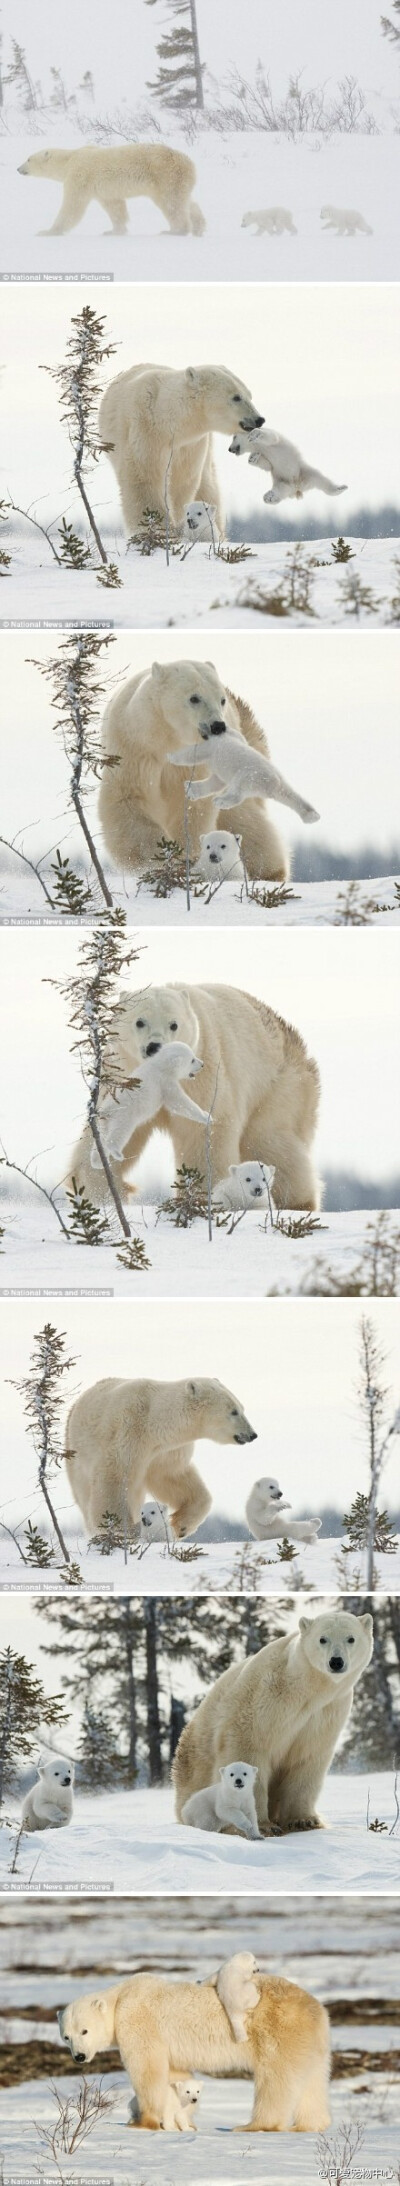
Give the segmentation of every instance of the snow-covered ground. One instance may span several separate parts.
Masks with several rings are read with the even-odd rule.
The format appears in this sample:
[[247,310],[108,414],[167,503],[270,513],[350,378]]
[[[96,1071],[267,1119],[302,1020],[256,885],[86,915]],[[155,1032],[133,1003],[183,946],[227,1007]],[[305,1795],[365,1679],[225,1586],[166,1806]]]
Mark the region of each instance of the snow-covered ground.
[[[367,1231],[376,1230],[377,1210],[322,1214],[320,1228],[298,1240],[275,1229],[264,1229],[257,1216],[248,1212],[233,1231],[214,1227],[210,1245],[206,1221],[197,1220],[187,1229],[177,1228],[166,1215],[157,1220],[156,1207],[129,1203],[132,1234],[141,1242],[150,1264],[148,1268],[128,1269],[118,1257],[120,1246],[87,1247],[64,1237],[45,1200],[34,1192],[31,1203],[7,1200],[1,1212],[6,1231],[1,1246],[1,1292],[17,1296],[35,1290],[45,1295],[54,1292],[101,1293],[112,1296],[225,1296],[295,1294],[324,1289],[327,1267],[335,1280],[353,1287],[354,1271],[362,1259],[367,1288],[366,1257],[370,1243]],[[397,1209],[390,1215],[393,1237],[399,1228]]]
[[[250,1594],[281,1595],[283,1586],[299,1585],[300,1575],[307,1591],[319,1593],[337,1592],[338,1582],[337,1558],[341,1556],[343,1543],[340,1536],[318,1540],[315,1545],[298,1544],[295,1560],[281,1561],[276,1541],[265,1543],[247,1539],[207,1543],[191,1541],[189,1546],[177,1543],[171,1551],[160,1545],[129,1551],[126,1564],[123,1549],[116,1549],[106,1558],[89,1545],[81,1527],[68,1521],[67,1528],[57,1495],[53,1488],[55,1504],[71,1559],[79,1564],[82,1584],[102,1588],[105,1584],[117,1595],[182,1596],[224,1592],[227,1588]],[[15,1544],[0,1530],[0,1590],[23,1589],[24,1567]],[[398,1536],[394,1554],[376,1556],[376,1584],[381,1592],[400,1593],[400,1540]],[[30,1564],[29,1582],[39,1592],[53,1593],[58,1571],[53,1564],[44,1569]],[[363,1575],[363,1560],[357,1551],[347,1559],[347,1585],[350,1593]],[[22,1545],[24,1541],[24,1523],[22,1519],[18,1530]],[[11,1525],[13,1521],[7,1504],[6,1517]]]
[[[328,141],[311,134],[292,143],[280,132],[219,133],[202,127],[196,142],[190,144],[175,121],[163,114],[163,139],[193,158],[198,172],[195,193],[207,223],[202,238],[171,236],[161,213],[147,199],[129,200],[129,224],[126,236],[113,235],[102,206],[92,203],[79,227],[63,237],[39,232],[51,227],[61,202],[61,184],[19,175],[18,168],[35,150],[54,144],[79,149],[93,138],[89,120],[86,138],[64,116],[40,121],[40,135],[23,130],[16,116],[17,127],[3,132],[0,142],[3,212],[0,224],[0,262],[2,273],[53,276],[88,274],[123,281],[215,280],[252,281],[395,281],[400,275],[400,244],[396,214],[400,177],[400,149],[398,135],[337,134]],[[290,208],[297,233],[258,237],[252,228],[242,228],[243,216],[250,210],[278,204]],[[344,237],[324,228],[320,216],[323,204],[356,207],[373,232]],[[123,129],[110,137],[110,143],[123,142]]]
[[[240,882],[227,882],[211,890],[205,884],[200,892],[193,884],[189,913],[184,889],[173,889],[169,895],[160,897],[152,888],[127,876],[122,886],[119,876],[105,864],[104,868],[114,901],[124,909],[128,923],[136,926],[178,926],[190,917],[194,925],[206,930],[208,926],[331,925],[345,922],[350,881],[289,882],[287,901],[264,903],[263,896],[273,884],[259,882],[254,895],[250,882],[248,894]],[[61,921],[58,909],[52,913],[34,874],[27,873],[17,860],[10,862],[10,868],[0,878],[0,924],[40,919],[44,924],[55,925]],[[350,921],[389,925],[400,923],[400,888],[396,875],[357,881],[349,906]],[[74,921],[66,914],[61,923],[70,926],[83,924],[84,920]],[[93,904],[88,912],[93,920]]]
[[[399,588],[394,561],[399,543],[392,538],[349,539],[354,557],[347,569],[335,564],[328,539],[306,541],[303,559],[310,573],[309,611],[287,605],[282,612],[278,604],[292,566],[293,546],[283,541],[251,547],[248,559],[238,565],[210,556],[207,546],[199,544],[183,558],[174,554],[168,568],[164,554],[159,548],[148,559],[133,547],[128,548],[119,530],[107,542],[110,559],[117,561],[121,587],[110,589],[99,583],[94,569],[76,571],[58,567],[46,542],[40,540],[40,534],[28,526],[1,542],[12,547],[12,562],[2,587],[2,618],[4,626],[87,622],[112,629],[124,627],[158,629],[176,626],[195,628],[260,627],[277,632],[290,626],[309,630],[328,627],[356,630],[394,623],[392,601]],[[371,595],[369,602],[360,604],[359,613],[349,612],[347,593],[349,571]],[[46,524],[46,509],[37,503],[37,516]]]
[[[7,1811],[15,1816],[15,1827],[1,1830],[1,1888],[88,1890],[92,1887],[153,1894],[213,1891],[224,1896],[233,1891],[303,1892],[352,1891],[383,1893],[400,1885],[400,1833],[389,1835],[396,1818],[392,1775],[372,1771],[367,1774],[341,1773],[327,1778],[320,1804],[327,1826],[318,1833],[311,1831],[252,1843],[243,1838],[194,1830],[176,1822],[172,1789],[107,1792],[76,1797],[73,1822],[62,1830],[41,1832],[21,1841],[15,1879],[9,1874],[20,1813],[7,1799]],[[376,1833],[367,1826],[367,1794],[370,1798],[370,1821],[382,1820],[387,1828]]]

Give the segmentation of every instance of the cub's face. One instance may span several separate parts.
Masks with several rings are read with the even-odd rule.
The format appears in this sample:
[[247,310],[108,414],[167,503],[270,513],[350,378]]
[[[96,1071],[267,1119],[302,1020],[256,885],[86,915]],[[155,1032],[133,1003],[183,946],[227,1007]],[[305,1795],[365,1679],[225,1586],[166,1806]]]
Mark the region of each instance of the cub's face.
[[276,1479],[264,1476],[255,1483],[255,1491],[257,1491],[257,1499],[260,1505],[264,1504],[267,1505],[271,1503],[278,1507],[283,1498],[283,1493],[280,1489]]
[[233,1177],[238,1177],[242,1188],[249,1204],[256,1204],[264,1196],[267,1184],[271,1186],[276,1171],[262,1163],[250,1161],[244,1164],[231,1165],[229,1173]]
[[156,1056],[163,1047],[174,1042],[184,1042],[195,1055],[199,1036],[198,1022],[185,990],[169,987],[149,988],[134,995],[126,995],[122,1001],[123,1019],[121,1030],[124,1052],[128,1053],[132,1064]]
[[189,368],[186,378],[206,400],[207,410],[207,428],[226,434],[232,433],[238,427],[247,432],[260,427],[265,422],[252,400],[250,392],[244,383],[224,369],[205,368]]
[[373,1645],[373,1621],[369,1614],[354,1616],[343,1611],[330,1610],[314,1619],[303,1616],[300,1620],[300,1633],[305,1654],[310,1664],[335,1687],[340,1688],[342,1682],[353,1683],[367,1666],[371,1657]]
[[239,1762],[231,1764],[220,1769],[220,1776],[237,1797],[242,1792],[252,1788],[258,1772],[256,1767]]
[[39,1762],[39,1771],[40,1777],[50,1789],[53,1785],[56,1792],[58,1788],[68,1788],[73,1785],[74,1775],[74,1768],[73,1763],[58,1756],[55,1760]]
[[222,731],[225,726],[234,727],[234,718],[227,694],[213,665],[207,662],[181,661],[167,667],[154,662],[152,670],[152,680],[159,698],[164,719],[179,738],[183,745],[194,743],[217,724]]

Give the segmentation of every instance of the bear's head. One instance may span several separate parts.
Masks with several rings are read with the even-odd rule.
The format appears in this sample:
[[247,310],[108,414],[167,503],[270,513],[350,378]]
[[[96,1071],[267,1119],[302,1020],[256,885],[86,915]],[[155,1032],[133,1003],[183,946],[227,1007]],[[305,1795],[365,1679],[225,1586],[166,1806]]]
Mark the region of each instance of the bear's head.
[[[260,1507],[266,1507],[271,1504],[277,1507],[283,1502],[283,1494],[276,1479],[272,1477],[264,1476],[254,1483],[252,1495],[257,1497],[257,1502]],[[287,1508],[286,1503],[283,1507]]]
[[193,1420],[193,1431],[196,1436],[202,1431],[206,1439],[215,1440],[220,1443],[233,1443],[241,1445],[257,1439],[257,1435],[246,1416],[242,1405],[235,1395],[216,1379],[202,1379],[187,1382],[186,1386],[190,1407],[198,1417]]
[[227,879],[233,868],[237,869],[238,857],[240,862],[241,835],[237,836],[230,832],[215,830],[201,837],[201,860],[203,871],[207,870],[211,877],[221,877],[222,872]]
[[80,1998],[57,2013],[58,2022],[61,2038],[68,2046],[75,2062],[85,2065],[89,2063],[114,2041],[114,2002],[105,1991],[103,1995],[91,1995]]
[[26,161],[20,165],[17,171],[23,175],[32,175],[42,179],[47,174],[51,179],[57,179],[64,174],[64,170],[68,159],[68,153],[60,149],[52,148],[38,151],[30,155]]
[[373,1620],[369,1613],[355,1615],[329,1607],[317,1618],[301,1617],[299,1627],[301,1647],[310,1666],[333,1686],[353,1685],[370,1662],[373,1646]]
[[239,1795],[244,1790],[252,1789],[258,1773],[258,1767],[238,1761],[221,1767],[219,1772],[221,1778],[232,1792]]
[[207,661],[201,662],[181,660],[170,664],[153,663],[151,675],[164,720],[183,744],[200,740],[205,731],[222,732],[226,726],[232,729],[236,727],[235,710],[213,664]]
[[263,1199],[268,1187],[271,1191],[275,1175],[275,1168],[258,1161],[249,1161],[245,1163],[230,1165],[229,1175],[238,1180],[248,1205],[255,1205]]
[[[238,1977],[244,1981],[251,1980],[255,1974],[258,1974],[260,1970],[257,1960],[252,1952],[244,1951],[233,1954],[229,1961],[229,1970],[234,1970]],[[257,1775],[257,1769],[246,1773],[255,1776]]]
[[74,1780],[74,1765],[72,1761],[60,1755],[50,1759],[48,1755],[44,1754],[39,1757],[37,1765],[39,1777],[46,1779],[46,1784],[50,1789],[54,1786],[54,1791],[71,1787]]
[[157,1055],[164,1046],[176,1041],[187,1044],[192,1054],[196,1053],[199,1037],[199,1024],[186,990],[180,987],[168,986],[158,988],[150,986],[133,994],[123,993],[118,1011],[118,1022],[120,1050],[132,1066]]
[[250,392],[244,383],[225,368],[208,366],[187,367],[185,378],[187,393],[192,395],[204,423],[204,430],[230,434],[238,427],[247,433],[260,428],[265,420],[253,403]]

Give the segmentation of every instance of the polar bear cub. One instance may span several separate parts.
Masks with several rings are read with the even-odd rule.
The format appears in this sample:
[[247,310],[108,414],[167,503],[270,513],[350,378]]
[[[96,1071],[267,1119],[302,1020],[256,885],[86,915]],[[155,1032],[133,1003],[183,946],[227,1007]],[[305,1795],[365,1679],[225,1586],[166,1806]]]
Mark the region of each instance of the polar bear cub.
[[219,1970],[213,1984],[227,2014],[236,2041],[243,2042],[247,2040],[247,2030],[245,2014],[255,2008],[259,2001],[261,1990],[258,1964],[252,1952],[241,1952],[233,1955]]
[[191,767],[205,764],[200,745],[206,746],[211,764],[211,774],[198,781],[189,781],[186,794],[189,800],[194,802],[214,795],[220,811],[242,803],[250,796],[269,797],[292,808],[305,823],[313,824],[321,815],[294,790],[266,757],[250,746],[240,732],[226,729],[222,722],[199,724],[199,743],[168,755],[169,763],[176,766]]
[[275,1167],[269,1166],[259,1161],[251,1161],[231,1165],[228,1174],[217,1186],[213,1195],[214,1203],[224,1211],[233,1212],[258,1208],[270,1208],[270,1203],[275,1175]]
[[337,485],[318,470],[306,463],[297,447],[272,429],[264,427],[249,434],[241,430],[235,432],[228,451],[238,456],[248,452],[250,444],[249,464],[270,471],[273,479],[273,488],[263,497],[264,502],[276,504],[286,498],[302,499],[305,492],[316,488],[329,495],[337,495],[347,490],[345,484]]
[[[202,1061],[185,1042],[167,1042],[135,1069],[135,1083],[105,1097],[99,1121],[106,1151],[115,1160],[121,1160],[132,1133],[144,1122],[151,1120],[164,1106],[169,1112],[207,1123],[207,1111],[202,1110],[183,1089],[180,1082],[182,1078],[193,1078],[203,1069]],[[102,1169],[101,1157],[93,1140],[90,1158],[93,1169]]]
[[[195,2130],[195,2114],[202,2090],[202,2082],[187,2075],[186,2079],[172,2077],[168,2086],[164,2109],[163,2122],[163,2130]],[[130,2125],[139,2124],[141,2115],[138,2098],[135,2094],[129,2104],[128,2116]]]
[[279,1539],[284,1536],[291,1541],[315,1542],[322,1522],[317,1519],[296,1521],[291,1517],[283,1519],[282,1513],[290,1512],[290,1505],[284,1499],[277,1480],[273,1478],[263,1477],[254,1484],[247,1502],[245,1513],[249,1528],[256,1539]]
[[67,1825],[73,1818],[73,1793],[74,1767],[72,1762],[61,1756],[55,1756],[50,1759],[44,1754],[37,1763],[38,1773],[38,1781],[25,1796],[22,1806],[22,1824],[25,1832],[31,1833],[48,1828],[57,1828]]
[[191,1795],[182,1808],[182,1820],[191,1826],[210,1831],[223,1832],[228,1825],[232,1825],[249,1840],[259,1839],[260,1833],[258,1825],[254,1793],[254,1783],[258,1773],[257,1768],[239,1761],[226,1765],[220,1769],[219,1780]]
[[256,233],[260,235],[266,232],[270,234],[281,234],[286,230],[293,234],[298,232],[294,224],[291,210],[279,206],[247,212],[243,217],[241,224],[242,228],[246,228],[253,224],[256,228]]
[[206,881],[217,881],[221,883],[228,880],[244,879],[244,869],[240,853],[241,837],[229,832],[215,830],[201,836],[199,852],[196,861],[196,875]]
[[334,228],[338,234],[347,235],[353,235],[358,231],[371,235],[373,231],[366,221],[363,215],[354,210],[325,205],[321,210],[320,218],[326,228]]
[[200,500],[188,503],[185,512],[183,526],[183,539],[193,544],[197,541],[204,541],[215,550],[215,541],[220,535],[221,528],[218,519],[216,505]]
[[174,1536],[168,1520],[168,1505],[155,1501],[148,1501],[143,1505],[140,1516],[140,1541],[142,1545],[148,1546],[154,1543],[172,1544]]

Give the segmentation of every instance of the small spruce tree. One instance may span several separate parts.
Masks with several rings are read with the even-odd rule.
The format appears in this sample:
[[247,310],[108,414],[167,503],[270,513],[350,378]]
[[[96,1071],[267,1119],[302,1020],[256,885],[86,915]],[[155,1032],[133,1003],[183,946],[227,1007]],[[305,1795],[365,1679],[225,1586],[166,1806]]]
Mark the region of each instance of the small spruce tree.
[[[358,1491],[348,1512],[343,1515],[343,1527],[348,1538],[343,1545],[346,1553],[358,1548],[365,1549],[368,1544],[370,1532],[370,1513],[371,1497]],[[397,1535],[396,1530],[386,1510],[379,1511],[375,1509],[373,1525],[373,1548],[376,1553],[395,1554],[397,1549]]]
[[[65,1333],[59,1333],[51,1323],[47,1323],[35,1336],[30,1370],[27,1376],[12,1383],[23,1397],[25,1415],[38,1462],[38,1482],[61,1552],[64,1563],[69,1564],[70,1558],[54,1506],[48,1482],[61,1463],[63,1452],[60,1439],[60,1422],[63,1399],[63,1377],[75,1364],[75,1359],[65,1354]],[[33,1560],[33,1540],[30,1545],[30,1560]]]
[[[168,0],[173,25],[165,31],[156,49],[160,65],[155,82],[150,82],[148,87],[164,106],[174,112],[190,109],[204,110],[203,66],[201,62],[198,30],[196,0]],[[154,5],[156,0],[147,0],[147,5]]]
[[[107,340],[105,334],[105,318],[97,315],[90,305],[85,305],[80,313],[71,319],[72,331],[67,343],[66,360],[58,366],[44,366],[59,388],[61,415],[66,425],[73,456],[73,473],[102,565],[103,581],[120,582],[114,565],[110,565],[88,495],[85,477],[88,468],[96,464],[102,452],[97,430],[98,403],[102,390],[101,376],[103,363],[115,353],[115,344]],[[89,557],[88,551],[71,528],[71,536],[64,520],[60,530],[60,549],[62,558],[77,568],[86,567]]]
[[31,1754],[32,1742],[44,1725],[59,1728],[68,1720],[63,1702],[60,1697],[47,1698],[41,1681],[25,1657],[15,1652],[9,1646],[0,1654],[0,1806],[3,1802],[5,1793],[13,1781],[18,1762]]

